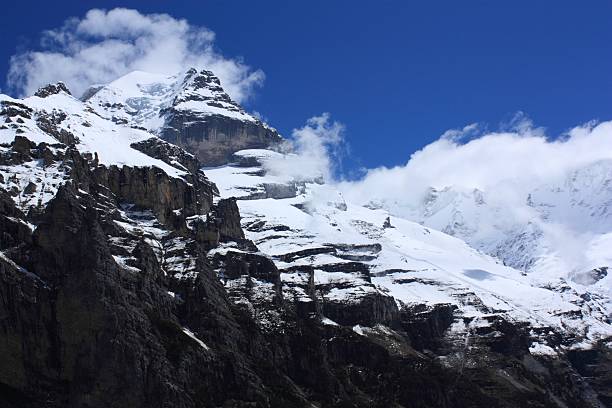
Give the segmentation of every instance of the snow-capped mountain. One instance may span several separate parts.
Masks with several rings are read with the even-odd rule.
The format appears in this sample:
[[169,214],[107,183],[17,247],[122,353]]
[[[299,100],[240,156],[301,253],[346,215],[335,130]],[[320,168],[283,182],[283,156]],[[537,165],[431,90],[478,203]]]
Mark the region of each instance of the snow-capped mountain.
[[281,141],[277,131],[247,112],[224,91],[218,78],[210,71],[192,69],[173,75],[154,74],[138,71],[130,73],[106,85],[94,86],[82,97],[96,113],[115,122],[145,129],[168,141],[192,151],[204,165],[216,165],[225,163],[230,155],[236,150],[250,148],[265,148]]
[[463,240],[473,247],[499,259],[507,265],[524,272],[540,287],[569,286],[581,293],[589,293],[604,299],[610,306],[612,279],[606,272],[612,263],[610,233],[612,229],[612,162],[604,160],[572,170],[555,181],[539,185],[529,191],[522,197],[513,197],[509,202],[507,190],[502,186],[484,191],[451,186],[440,189],[431,188],[420,202],[377,202],[374,207],[388,208],[393,214],[400,214],[427,227],[439,230]]
[[[174,77],[135,72],[88,93],[84,101],[74,98],[62,83],[41,88],[34,96],[23,99],[0,96],[0,404],[11,407],[117,406],[179,407],[392,406],[453,407],[512,406],[515,401],[528,401],[533,406],[603,406],[611,401],[608,384],[612,331],[608,297],[597,287],[609,285],[605,267],[581,276],[547,268],[552,280],[503,263],[490,248],[473,244],[521,227],[504,250],[527,263],[531,256],[524,242],[544,244],[542,222],[519,224],[503,215],[511,211],[481,191],[432,190],[418,214],[425,225],[396,216],[380,207],[358,205],[344,198],[337,185],[324,183],[322,175],[282,171],[301,162],[296,154],[264,149],[281,139],[277,133],[232,102],[211,72],[190,70]],[[573,213],[573,228],[599,232],[601,262],[605,262],[608,177],[595,166],[554,186],[542,186],[526,197],[534,219],[555,221]]]

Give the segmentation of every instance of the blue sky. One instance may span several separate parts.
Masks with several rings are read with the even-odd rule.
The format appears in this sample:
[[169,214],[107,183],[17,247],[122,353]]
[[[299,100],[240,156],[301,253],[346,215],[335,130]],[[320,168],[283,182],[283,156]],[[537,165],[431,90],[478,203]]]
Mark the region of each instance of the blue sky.
[[413,3],[402,1],[357,2],[351,1],[261,1],[180,1],[53,1],[33,5],[29,2],[9,2],[3,6],[3,23],[0,28],[0,77],[5,79],[10,56],[19,50],[37,49],[41,30],[59,27],[70,16],[82,17],[88,9],[122,6],[137,9],[143,13],[165,13],[211,29],[217,34],[215,44],[226,57],[241,57],[248,66],[265,71],[266,82],[245,105],[261,113],[285,135],[303,124],[307,118],[325,112],[346,125],[346,137],[350,147],[349,169],[404,164],[412,153],[438,138],[445,130],[480,121],[493,130],[521,110],[552,136],[592,119],[609,120],[612,114],[612,1],[573,2],[533,1],[498,2],[494,1],[437,1]]

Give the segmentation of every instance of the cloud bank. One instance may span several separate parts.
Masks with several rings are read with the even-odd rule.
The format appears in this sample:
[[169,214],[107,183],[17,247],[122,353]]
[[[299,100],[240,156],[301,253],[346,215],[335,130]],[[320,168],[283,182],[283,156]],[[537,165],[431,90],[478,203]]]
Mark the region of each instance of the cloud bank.
[[[412,154],[405,165],[391,168],[383,167],[368,170],[363,180],[352,183],[342,183],[355,200],[411,201],[418,202],[430,187],[441,189],[449,186],[466,190],[478,189],[484,191],[494,188],[499,191],[504,190],[524,201],[526,193],[542,184],[557,181],[571,171],[602,160],[612,159],[612,122],[590,123],[572,129],[565,134],[553,139],[546,136],[542,128],[535,128],[529,120],[523,118],[509,130],[473,135],[477,125],[469,125],[460,130],[447,131],[441,138]],[[467,132],[471,136],[467,142],[461,141]]]
[[106,83],[134,70],[140,70],[156,73],[174,74],[192,67],[206,67],[219,76],[225,89],[235,99],[240,102],[248,98],[256,87],[263,83],[264,73],[260,70],[254,70],[240,60],[225,57],[214,48],[215,34],[207,28],[191,25],[186,20],[176,19],[166,14],[142,14],[134,9],[116,8],[111,10],[92,9],[82,18],[71,18],[65,21],[62,27],[43,32],[39,50],[28,50],[11,57],[7,85],[19,96],[30,95],[39,87],[51,82],[64,81],[75,95],[79,96],[92,84]]

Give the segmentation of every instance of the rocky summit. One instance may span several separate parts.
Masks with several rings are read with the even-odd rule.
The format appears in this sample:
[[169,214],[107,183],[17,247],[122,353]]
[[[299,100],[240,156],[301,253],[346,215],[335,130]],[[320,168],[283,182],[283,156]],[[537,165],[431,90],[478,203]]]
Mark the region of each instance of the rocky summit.
[[[50,407],[601,407],[612,406],[612,325],[607,297],[567,285],[545,286],[519,268],[471,247],[460,238],[396,216],[379,207],[357,205],[346,200],[336,186],[324,183],[322,176],[284,174],[282,164],[295,163],[295,153],[279,153],[272,149],[281,139],[278,133],[233,102],[212,72],[192,70],[172,76],[134,72],[106,85],[93,87],[81,100],[72,96],[64,84],[49,85],[23,100],[0,95],[0,407]],[[597,282],[609,275],[605,267],[592,271]]]
[[193,153],[204,166],[215,166],[227,163],[232,153],[241,149],[266,148],[280,142],[281,138],[277,131],[247,112],[224,91],[218,78],[210,71],[191,68],[185,72],[170,76],[151,74],[143,72],[133,72],[107,85],[92,87],[82,98],[98,114],[115,122],[145,129],[172,143],[184,148]]

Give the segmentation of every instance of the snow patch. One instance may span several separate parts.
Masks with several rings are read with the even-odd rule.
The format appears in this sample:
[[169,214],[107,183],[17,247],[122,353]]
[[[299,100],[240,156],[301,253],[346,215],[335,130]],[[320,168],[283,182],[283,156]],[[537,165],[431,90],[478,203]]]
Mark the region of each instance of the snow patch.
[[204,343],[204,342],[197,338],[193,332],[187,328],[185,327],[182,328],[182,329],[184,333],[192,339],[200,346],[207,351],[211,349]]

